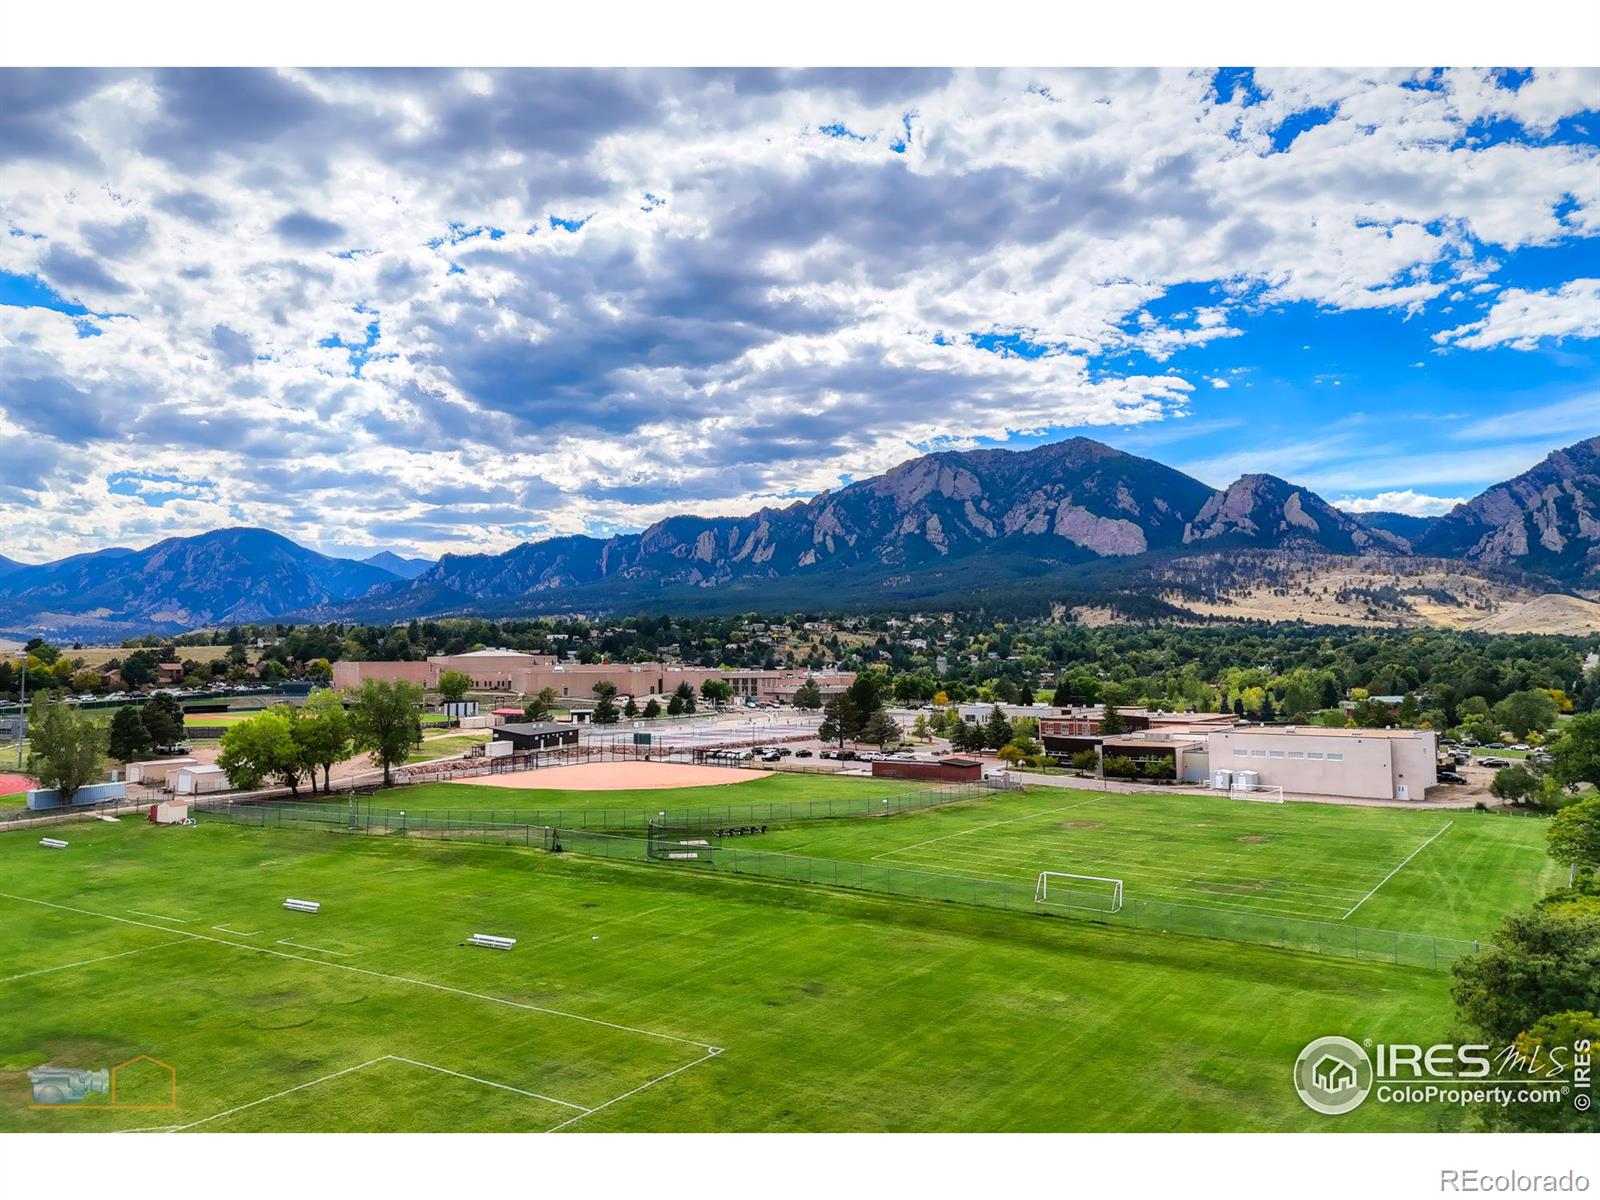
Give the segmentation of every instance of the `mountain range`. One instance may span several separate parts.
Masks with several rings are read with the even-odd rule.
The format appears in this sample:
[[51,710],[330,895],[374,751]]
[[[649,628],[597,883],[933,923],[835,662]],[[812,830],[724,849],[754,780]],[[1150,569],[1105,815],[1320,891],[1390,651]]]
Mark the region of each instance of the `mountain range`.
[[1342,512],[1306,488],[1267,474],[1248,474],[1220,491],[1166,465],[1081,437],[1017,452],[997,449],[937,452],[813,498],[736,517],[672,516],[640,532],[601,538],[573,535],[525,543],[499,554],[444,555],[436,564],[383,552],[361,562],[321,555],[266,530],[234,528],[163,541],[142,550],[114,548],[34,566],[0,558],[0,631],[110,636],[275,618],[390,620],[431,614],[630,610],[642,607],[711,610],[819,608],[857,604],[971,604],[1005,597],[1085,603],[1108,599],[1124,615],[1163,615],[1173,562],[1222,562],[1238,573],[1262,553],[1448,560],[1482,574],[1504,573],[1547,592],[1600,590],[1600,436],[1554,452],[1537,466],[1436,518]]

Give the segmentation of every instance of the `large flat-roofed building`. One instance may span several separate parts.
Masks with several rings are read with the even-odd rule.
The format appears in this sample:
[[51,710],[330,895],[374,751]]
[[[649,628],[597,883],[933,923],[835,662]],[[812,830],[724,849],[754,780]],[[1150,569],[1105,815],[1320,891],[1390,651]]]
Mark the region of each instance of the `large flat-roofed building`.
[[855,680],[854,672],[789,670],[730,671],[657,662],[588,664],[557,661],[553,656],[526,654],[510,650],[488,649],[457,655],[432,655],[424,662],[341,661],[334,664],[332,684],[338,689],[358,688],[364,679],[403,680],[434,689],[445,671],[460,671],[469,677],[475,690],[534,695],[549,687],[560,698],[593,699],[596,683],[610,683],[621,697],[671,696],[685,682],[696,695],[706,680],[728,680],[736,697],[786,704],[807,678],[814,678],[825,697],[843,691]]
[[1210,772],[1255,771],[1261,785],[1280,786],[1288,793],[1420,801],[1428,788],[1436,785],[1437,734],[1430,730],[1390,729],[1343,729],[1300,726],[1242,726],[1208,734]]

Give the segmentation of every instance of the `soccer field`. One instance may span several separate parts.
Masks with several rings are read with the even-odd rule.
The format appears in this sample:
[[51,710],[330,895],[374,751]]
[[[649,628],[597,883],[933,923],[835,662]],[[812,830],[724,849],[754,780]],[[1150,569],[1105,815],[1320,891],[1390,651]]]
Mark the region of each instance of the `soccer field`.
[[1037,788],[866,822],[834,821],[792,825],[741,844],[741,848],[862,861],[969,879],[1032,883],[1043,870],[1121,879],[1127,899],[1472,939],[1486,935],[1507,911],[1520,908],[1558,882],[1559,872],[1544,854],[1545,823],[1470,811],[1430,811],[1314,804],[1268,804],[1174,794],[1123,794]]
[[[58,826],[70,847],[44,851],[29,832],[0,834],[0,1122],[5,1130],[1077,1130],[1425,1129],[1457,1126],[1460,1111],[1439,1106],[1370,1106],[1340,1119],[1317,1116],[1293,1094],[1289,1068],[1307,1040],[1332,1032],[1424,1043],[1444,1036],[1449,1023],[1448,975],[1233,944],[536,851],[221,825],[158,827],[127,820]],[[30,1109],[26,1070],[44,1063],[98,1070],[146,1055],[176,1071],[175,1108]],[[518,938],[509,953],[462,946],[476,931]],[[320,901],[316,916],[283,910],[287,895]],[[854,824],[897,836],[909,822],[891,818]]]

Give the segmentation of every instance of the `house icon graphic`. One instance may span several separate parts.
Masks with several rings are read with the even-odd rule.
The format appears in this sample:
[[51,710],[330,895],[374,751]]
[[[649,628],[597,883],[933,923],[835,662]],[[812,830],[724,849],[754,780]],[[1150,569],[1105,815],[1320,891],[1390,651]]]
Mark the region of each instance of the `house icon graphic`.
[[1313,1068],[1312,1077],[1315,1084],[1330,1094],[1339,1094],[1357,1085],[1357,1075],[1355,1068],[1349,1063],[1329,1053],[1320,1059]]

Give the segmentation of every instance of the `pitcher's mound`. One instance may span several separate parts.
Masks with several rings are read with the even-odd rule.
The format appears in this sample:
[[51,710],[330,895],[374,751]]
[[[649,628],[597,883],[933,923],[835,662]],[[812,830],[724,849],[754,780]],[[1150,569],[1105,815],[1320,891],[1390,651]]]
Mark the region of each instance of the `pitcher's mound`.
[[586,791],[642,790],[739,784],[766,777],[770,772],[743,769],[641,761],[579,764],[508,773],[463,778],[451,782],[490,787],[525,789],[552,789]]

